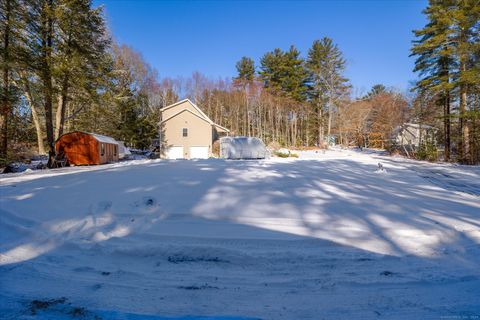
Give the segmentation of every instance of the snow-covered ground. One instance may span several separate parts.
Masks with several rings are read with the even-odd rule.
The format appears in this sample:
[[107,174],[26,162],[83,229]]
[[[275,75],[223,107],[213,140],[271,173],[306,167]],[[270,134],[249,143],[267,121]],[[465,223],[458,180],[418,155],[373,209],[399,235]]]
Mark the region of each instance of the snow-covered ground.
[[273,159],[258,161],[227,161],[221,160],[183,161],[141,160],[94,167],[77,167],[3,175],[0,180],[0,319],[344,319],[480,319],[480,168],[419,162],[384,156],[372,151],[331,150],[326,152],[300,152],[300,159]]

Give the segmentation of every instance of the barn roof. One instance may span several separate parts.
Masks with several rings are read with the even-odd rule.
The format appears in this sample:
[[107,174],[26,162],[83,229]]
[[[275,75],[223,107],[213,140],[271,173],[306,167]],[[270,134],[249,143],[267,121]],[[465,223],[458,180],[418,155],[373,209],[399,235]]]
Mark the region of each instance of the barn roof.
[[117,144],[118,146],[118,142],[115,139],[108,136],[103,135],[95,133],[86,132],[82,131],[71,131],[73,132],[66,133],[57,139],[57,141],[61,139],[61,137],[75,133],[80,133],[92,136],[93,137],[99,142],[113,144]]
[[96,140],[103,143],[118,144],[118,142],[114,139],[110,137],[94,133],[87,133],[93,136]]

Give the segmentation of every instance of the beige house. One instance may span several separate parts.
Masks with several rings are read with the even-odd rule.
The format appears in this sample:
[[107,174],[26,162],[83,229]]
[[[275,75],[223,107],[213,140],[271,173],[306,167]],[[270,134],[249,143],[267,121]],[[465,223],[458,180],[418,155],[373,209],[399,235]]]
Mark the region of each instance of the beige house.
[[228,134],[229,130],[221,126],[216,124],[197,106],[188,99],[186,99],[168,106],[161,109],[160,134],[161,157],[168,159],[204,159],[209,158],[212,154],[212,144],[219,136]]

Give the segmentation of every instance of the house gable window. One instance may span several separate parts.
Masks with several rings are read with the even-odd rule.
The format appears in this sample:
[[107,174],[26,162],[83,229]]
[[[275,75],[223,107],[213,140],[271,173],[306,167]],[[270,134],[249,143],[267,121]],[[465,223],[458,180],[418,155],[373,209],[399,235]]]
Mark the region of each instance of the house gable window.
[[183,128],[182,131],[182,135],[183,137],[187,137],[188,135],[188,128]]

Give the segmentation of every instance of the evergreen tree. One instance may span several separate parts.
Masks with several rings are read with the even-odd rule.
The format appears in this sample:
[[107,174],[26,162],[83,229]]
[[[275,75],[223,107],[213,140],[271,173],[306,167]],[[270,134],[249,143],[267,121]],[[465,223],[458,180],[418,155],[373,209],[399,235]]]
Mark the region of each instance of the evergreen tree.
[[105,96],[104,103],[106,107],[104,119],[102,122],[102,130],[108,134],[119,140],[125,141],[130,146],[142,149],[150,146],[151,141],[157,134],[157,124],[159,120],[157,111],[162,105],[152,105],[148,93],[153,91],[156,86],[151,84],[156,83],[156,74],[151,69],[149,65],[144,62],[140,54],[127,46],[122,46],[114,45],[112,54],[114,59],[113,69],[111,75],[111,82],[108,88],[108,95]]
[[[63,133],[65,122],[65,117],[70,101],[78,102],[86,99],[93,103],[95,96],[103,88],[100,84],[108,69],[107,51],[109,44],[102,15],[102,9],[92,9],[92,4],[90,0],[29,0],[25,16],[25,34],[29,36],[25,40],[26,53],[23,62],[25,73],[21,76],[25,91],[25,95],[30,103],[33,117],[38,117],[35,111],[34,102],[43,103],[43,112],[47,142],[49,149],[49,165],[55,154],[54,142],[57,137]],[[41,141],[39,129],[36,124],[39,146]],[[40,93],[36,98],[31,94],[36,91]],[[78,111],[71,112],[74,116]],[[33,90],[36,86],[40,90]]]
[[452,27],[454,46],[454,55],[458,63],[458,70],[454,73],[453,78],[454,85],[459,89],[459,109],[461,141],[460,146],[460,160],[465,163],[472,164],[475,160],[473,154],[470,149],[472,144],[470,140],[470,133],[471,111],[474,108],[468,106],[469,99],[475,92],[475,88],[480,82],[480,75],[475,65],[474,51],[478,50],[480,39],[480,1],[476,0],[463,0],[458,2],[451,12],[453,22]]
[[468,96],[479,81],[479,76],[475,66],[474,54],[479,42],[479,32],[480,10],[478,0],[466,0],[462,1],[450,0],[430,0],[429,5],[424,11],[429,21],[423,29],[415,31],[417,38],[412,49],[412,55],[417,56],[414,70],[419,72],[421,79],[417,82],[416,89],[420,91],[431,91],[436,93],[438,104],[443,105],[444,113],[444,133],[445,157],[448,161],[450,154],[450,132],[451,106],[452,96],[455,95],[459,104],[460,152],[459,156],[462,162],[471,162],[468,119]]
[[271,52],[266,53],[261,59],[260,78],[263,82],[265,88],[273,95],[284,98],[282,103],[291,105],[291,108],[284,120],[287,140],[283,142],[297,145],[297,139],[299,116],[302,111],[302,103],[306,101],[308,90],[308,73],[305,68],[304,60],[300,56],[300,52],[292,45],[288,51],[284,52],[278,48]]
[[439,1],[433,0],[424,11],[430,21],[423,29],[414,31],[417,38],[412,49],[412,55],[417,56],[414,70],[420,73],[421,79],[417,82],[416,87],[420,92],[431,91],[438,95],[437,104],[443,106],[444,128],[444,133],[443,137],[445,152],[445,161],[450,159],[451,139],[450,131],[451,123],[451,93],[453,86],[451,82],[452,72],[455,66],[455,61],[453,58],[453,44],[450,40],[451,36],[450,26],[452,22],[449,12],[454,5],[455,0]]
[[285,68],[282,88],[286,96],[297,102],[302,102],[306,100],[309,87],[308,84],[308,75],[303,58],[300,57],[300,52],[292,45],[289,50],[285,54],[284,58],[285,64]]
[[332,39],[326,37],[321,40],[315,40],[309,51],[306,66],[310,75],[312,83],[312,89],[310,90],[311,100],[317,115],[318,133],[318,144],[323,143],[323,109],[328,110],[327,135],[330,136],[333,110],[340,100],[345,97],[350,87],[348,83],[348,79],[343,76],[346,66],[346,62],[341,51],[336,44],[333,43]]
[[236,67],[238,75],[234,79],[234,85],[242,89],[241,95],[242,93],[244,100],[244,112],[243,119],[244,117],[243,126],[243,134],[250,136],[250,128],[251,126],[250,121],[249,100],[249,96],[248,92],[254,81],[255,77],[255,67],[253,59],[246,57],[242,57],[240,61],[237,62]]
[[94,95],[100,87],[104,76],[109,68],[108,59],[104,58],[109,44],[109,39],[106,35],[106,31],[102,15],[102,9],[91,9],[91,0],[75,0],[73,1],[63,1],[56,9],[57,24],[56,41],[57,52],[55,56],[55,83],[57,83],[58,100],[55,125],[55,137],[57,138],[63,133],[65,121],[65,115],[68,103],[73,93],[81,94],[82,90]]
[[2,75],[0,82],[0,148],[0,164],[6,163],[8,156],[9,125],[12,114],[12,107],[16,97],[13,79],[13,74],[16,68],[19,57],[19,46],[18,39],[21,38],[21,24],[19,21],[20,13],[24,8],[19,0],[2,0],[0,3],[0,30],[1,40],[0,54]]
[[284,52],[278,48],[271,52],[266,53],[261,59],[260,77],[264,83],[264,87],[272,91],[272,92],[291,99],[298,102],[305,101],[308,88],[308,74],[304,65],[304,61],[300,56],[300,52],[293,46],[291,46],[288,52]]
[[268,52],[261,58],[260,63],[260,67],[259,76],[263,83],[264,87],[270,91],[275,94],[281,94],[283,90],[282,84],[285,72],[284,62],[285,58],[285,53],[281,49],[277,48],[272,51],[273,52]]
[[242,57],[236,64],[237,73],[238,73],[237,77],[234,78],[234,81],[239,85],[243,87],[247,84],[252,82],[254,80],[255,74],[255,67],[253,59],[252,59],[248,57]]
[[385,86],[381,84],[377,84],[373,86],[364,98],[367,99],[371,98],[376,96],[387,92],[387,90]]

